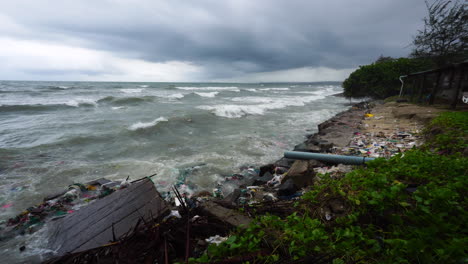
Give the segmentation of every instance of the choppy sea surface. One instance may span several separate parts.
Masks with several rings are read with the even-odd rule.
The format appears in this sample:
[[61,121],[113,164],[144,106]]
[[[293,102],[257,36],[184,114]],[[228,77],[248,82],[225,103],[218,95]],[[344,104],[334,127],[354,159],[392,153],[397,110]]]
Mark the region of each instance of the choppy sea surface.
[[[342,92],[341,83],[334,82],[316,83],[148,83],[98,82],[40,82],[0,81],[0,220],[6,220],[39,201],[46,195],[58,191],[75,182],[84,182],[103,177],[114,179],[130,178],[135,179],[158,173],[154,180],[159,191],[167,190],[184,169],[196,166],[200,169],[186,180],[191,190],[211,190],[218,180],[237,171],[243,165],[259,165],[279,159],[285,150],[290,150],[304,139],[304,135],[316,132],[317,124],[346,109],[348,100],[331,95]],[[0,241],[0,257],[10,263],[25,261],[42,250],[40,243],[21,254],[18,249],[22,243],[36,243],[40,235],[35,235],[4,242]]]

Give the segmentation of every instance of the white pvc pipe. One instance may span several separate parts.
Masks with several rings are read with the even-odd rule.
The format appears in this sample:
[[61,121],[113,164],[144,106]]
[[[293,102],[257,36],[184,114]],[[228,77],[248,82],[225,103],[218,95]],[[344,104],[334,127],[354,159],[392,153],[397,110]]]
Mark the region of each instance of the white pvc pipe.
[[404,85],[404,82],[402,78],[408,77],[406,76],[408,75],[402,75],[404,76],[400,76],[399,79],[402,84],[400,90],[399,97],[401,97]]

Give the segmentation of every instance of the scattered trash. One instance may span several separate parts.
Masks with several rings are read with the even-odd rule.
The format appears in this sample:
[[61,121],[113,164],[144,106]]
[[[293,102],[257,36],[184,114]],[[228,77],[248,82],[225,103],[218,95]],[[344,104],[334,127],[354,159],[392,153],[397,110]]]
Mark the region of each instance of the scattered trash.
[[[51,195],[47,196],[42,203],[36,205],[31,207],[5,222],[0,224],[0,238],[5,237],[9,237],[20,234],[32,233],[38,230],[42,225],[48,221],[53,221],[73,213],[81,207],[88,204],[94,200],[107,196],[113,192],[126,187],[129,183],[127,179],[121,182],[115,182],[102,178],[85,184],[77,183],[69,185],[68,189]],[[0,208],[6,209],[12,207],[13,203],[7,203]],[[17,186],[14,190],[20,190]]]
[[328,173],[331,177],[336,178],[340,177],[349,172],[352,171],[353,167],[350,165],[338,164],[338,165],[330,167],[320,167],[314,168],[314,171],[318,174],[326,174]]
[[211,244],[215,244],[218,245],[223,242],[227,240],[229,238],[227,237],[222,237],[218,235],[217,235],[210,237],[204,240],[207,242]]
[[333,148],[331,153],[337,154],[369,157],[376,158],[382,157],[389,158],[397,154],[405,151],[421,144],[421,137],[416,135],[420,131],[414,131],[410,132],[406,131],[400,131],[393,133],[385,133],[381,131],[377,133],[363,133],[356,132],[350,142],[349,147],[337,148]]
[[179,218],[181,218],[181,216],[178,210],[171,210],[170,214],[165,217],[164,220],[168,219],[172,217]]
[[282,181],[283,177],[284,179],[285,174],[281,174],[283,175],[273,175],[273,178],[269,181],[267,182],[267,186],[272,187],[276,187],[280,185]]
[[266,201],[272,201],[274,202],[278,200],[277,196],[276,198],[274,194],[270,193],[265,193],[263,197],[263,200]]

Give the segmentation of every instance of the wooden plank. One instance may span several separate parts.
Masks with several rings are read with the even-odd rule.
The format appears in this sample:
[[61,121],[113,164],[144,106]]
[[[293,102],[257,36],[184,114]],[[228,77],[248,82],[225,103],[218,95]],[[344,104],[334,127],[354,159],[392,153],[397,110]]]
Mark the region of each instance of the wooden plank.
[[[83,230],[76,227],[79,226],[86,230],[89,227],[97,228],[96,225],[108,222],[111,217],[116,214],[120,215],[119,211],[124,211],[133,210],[134,207],[138,207],[139,204],[146,203],[140,199],[148,199],[148,192],[151,192],[152,188],[134,188],[122,194],[116,193],[119,194],[118,199],[110,199],[104,203],[100,203],[95,206],[89,206],[88,210],[81,212],[81,215],[86,216],[84,219],[82,218],[73,217],[73,214],[68,217],[73,219],[66,221],[62,230],[71,232],[71,236],[79,234]],[[90,205],[93,205],[101,201],[99,200]],[[133,194],[138,194],[138,196],[132,195]]]
[[132,184],[127,188],[113,193],[106,197],[102,198],[70,215],[55,222],[50,233],[49,244],[49,248],[57,251],[59,255],[77,252],[101,246],[109,243],[113,236],[112,231],[112,226],[114,223],[114,231],[116,238],[118,238],[133,228],[141,217],[149,221],[151,216],[156,217],[168,211],[168,206],[161,198],[154,185],[150,180],[145,180]]
[[[108,196],[98,200],[91,204],[92,206],[87,206],[80,208],[80,214],[93,215],[97,211],[107,210],[111,210],[110,206],[111,207],[121,207],[123,203],[127,202],[125,197],[129,195],[134,192],[144,193],[148,191],[151,191],[152,187],[146,184],[141,184],[141,182],[134,186],[131,184],[128,188],[129,191],[123,190],[119,191],[118,195],[112,194]],[[76,218],[71,215],[67,216],[67,218],[71,218],[64,223],[70,228],[74,228],[79,222],[84,220],[82,219]],[[85,219],[87,225],[92,224],[92,220],[96,221],[100,219]],[[94,217],[101,217],[101,218],[107,215],[102,213]],[[127,191],[122,193],[121,191]],[[101,201],[105,200],[105,202]]]
[[161,209],[158,205],[156,200],[154,199],[144,204],[140,203],[140,205],[133,203],[125,208],[123,208],[110,215],[105,219],[97,223],[91,228],[83,230],[78,234],[74,234],[78,237],[74,240],[74,244],[79,245],[80,251],[100,246],[109,242],[109,239],[104,239],[94,240],[99,245],[89,246],[85,247],[84,245],[88,244],[89,238],[94,236],[103,237],[108,237],[112,238],[112,223],[114,223],[114,231],[117,237],[128,232],[135,225],[139,218],[143,217],[146,221],[150,220],[151,212],[155,215],[153,211],[155,208],[157,213]]

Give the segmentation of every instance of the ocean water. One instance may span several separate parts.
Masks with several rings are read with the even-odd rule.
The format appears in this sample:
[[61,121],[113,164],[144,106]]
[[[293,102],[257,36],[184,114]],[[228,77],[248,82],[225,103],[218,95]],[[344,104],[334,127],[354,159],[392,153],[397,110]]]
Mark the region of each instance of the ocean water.
[[[341,83],[334,82],[318,83],[272,83],[256,84],[234,83],[146,83],[100,82],[34,82],[0,81],[0,220],[6,220],[39,201],[46,195],[60,190],[75,182],[83,182],[102,177],[113,179],[131,178],[136,179],[156,173],[154,180],[158,189],[163,192],[169,188],[184,169],[198,166],[196,172],[187,178],[188,191],[211,190],[223,177],[239,171],[239,167],[247,165],[259,165],[279,159],[285,151],[304,140],[304,135],[316,132],[317,124],[346,109],[348,100],[331,95],[342,92]],[[40,252],[32,250],[20,254],[16,246],[32,238],[18,238],[0,246],[0,255],[14,263]]]

